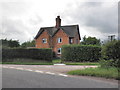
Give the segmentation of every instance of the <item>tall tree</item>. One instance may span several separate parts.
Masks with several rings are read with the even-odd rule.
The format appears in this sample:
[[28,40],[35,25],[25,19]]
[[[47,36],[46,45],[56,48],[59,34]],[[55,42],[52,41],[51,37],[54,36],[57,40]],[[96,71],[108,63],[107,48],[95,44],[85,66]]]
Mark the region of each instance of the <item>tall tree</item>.
[[100,39],[98,39],[95,37],[90,37],[90,35],[87,39],[86,36],[84,36],[83,39],[84,40],[80,43],[83,45],[100,45]]

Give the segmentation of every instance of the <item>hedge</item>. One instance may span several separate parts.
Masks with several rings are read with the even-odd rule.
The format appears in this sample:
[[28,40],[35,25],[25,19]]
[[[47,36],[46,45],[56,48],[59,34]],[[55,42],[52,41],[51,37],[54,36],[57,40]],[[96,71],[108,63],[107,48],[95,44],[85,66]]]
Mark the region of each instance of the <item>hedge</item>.
[[52,49],[37,49],[33,48],[35,49],[2,49],[2,58],[3,62],[7,59],[24,58],[33,59],[43,60],[48,61],[52,61]]
[[101,56],[101,52],[100,54],[101,50],[101,47],[100,46],[88,45],[65,45],[63,46],[62,47],[62,54],[61,59],[62,61],[66,61],[81,62],[87,62],[85,61],[90,62],[94,62],[98,61]]

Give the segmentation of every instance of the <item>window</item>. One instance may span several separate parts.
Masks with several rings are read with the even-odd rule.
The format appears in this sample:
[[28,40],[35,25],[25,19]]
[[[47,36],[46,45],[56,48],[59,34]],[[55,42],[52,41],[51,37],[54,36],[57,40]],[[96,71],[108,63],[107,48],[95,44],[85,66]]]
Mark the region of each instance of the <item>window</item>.
[[73,38],[69,38],[69,43],[72,44],[73,42]]
[[62,43],[62,38],[58,38],[58,43]]
[[58,54],[61,54],[61,48],[58,48]]
[[42,41],[43,43],[47,43],[47,39],[45,38],[43,38]]

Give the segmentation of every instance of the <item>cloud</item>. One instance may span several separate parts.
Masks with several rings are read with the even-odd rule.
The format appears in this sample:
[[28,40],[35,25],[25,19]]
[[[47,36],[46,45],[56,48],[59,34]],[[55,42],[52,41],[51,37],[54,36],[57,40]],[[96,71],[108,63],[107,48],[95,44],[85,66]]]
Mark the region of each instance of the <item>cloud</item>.
[[87,27],[83,29],[87,29],[85,30],[90,33],[93,32],[93,34],[97,33],[98,32],[106,35],[113,34],[117,34],[118,30],[117,28],[118,22],[117,3],[118,2],[105,2],[107,3],[103,2],[86,2],[88,3],[83,2],[82,4],[76,3],[77,7],[78,8],[74,8],[72,7],[65,11],[66,13],[65,12],[66,21],[69,21],[66,23],[70,23],[70,24],[78,22],[77,23],[82,27]]
[[60,15],[62,20],[62,25],[75,24],[79,24],[80,26],[80,31],[82,38],[84,35],[91,36],[95,36],[99,38],[105,39],[109,34],[116,34],[117,32],[117,18],[118,20],[117,13],[117,1],[116,3],[110,2],[90,2],[86,0],[84,0],[88,2],[82,2],[79,0],[63,0],[59,1],[55,0],[42,0],[44,1],[38,0],[33,1],[35,0],[29,1],[31,2],[25,0],[23,3],[23,1],[15,2],[4,2],[0,3],[2,7],[2,20],[0,17],[0,19],[2,26],[2,38],[15,39],[17,39],[21,41],[19,42],[23,42],[33,38],[37,33],[40,27],[55,26],[55,19],[57,15]]

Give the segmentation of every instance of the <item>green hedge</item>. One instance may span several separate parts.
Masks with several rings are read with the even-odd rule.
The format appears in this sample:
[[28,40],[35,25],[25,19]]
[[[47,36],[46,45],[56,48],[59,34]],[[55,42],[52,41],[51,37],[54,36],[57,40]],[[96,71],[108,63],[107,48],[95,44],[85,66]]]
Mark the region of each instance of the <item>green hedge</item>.
[[98,61],[101,56],[100,51],[101,53],[101,47],[100,46],[86,45],[66,45],[62,46],[62,54],[61,59],[62,61],[66,61],[81,62],[87,62],[85,61],[90,62],[94,62]]
[[31,58],[29,59],[35,59],[48,61],[52,61],[52,49],[37,49],[33,48],[35,49],[2,49],[2,58],[3,62],[7,59],[23,58],[29,58],[27,59]]

